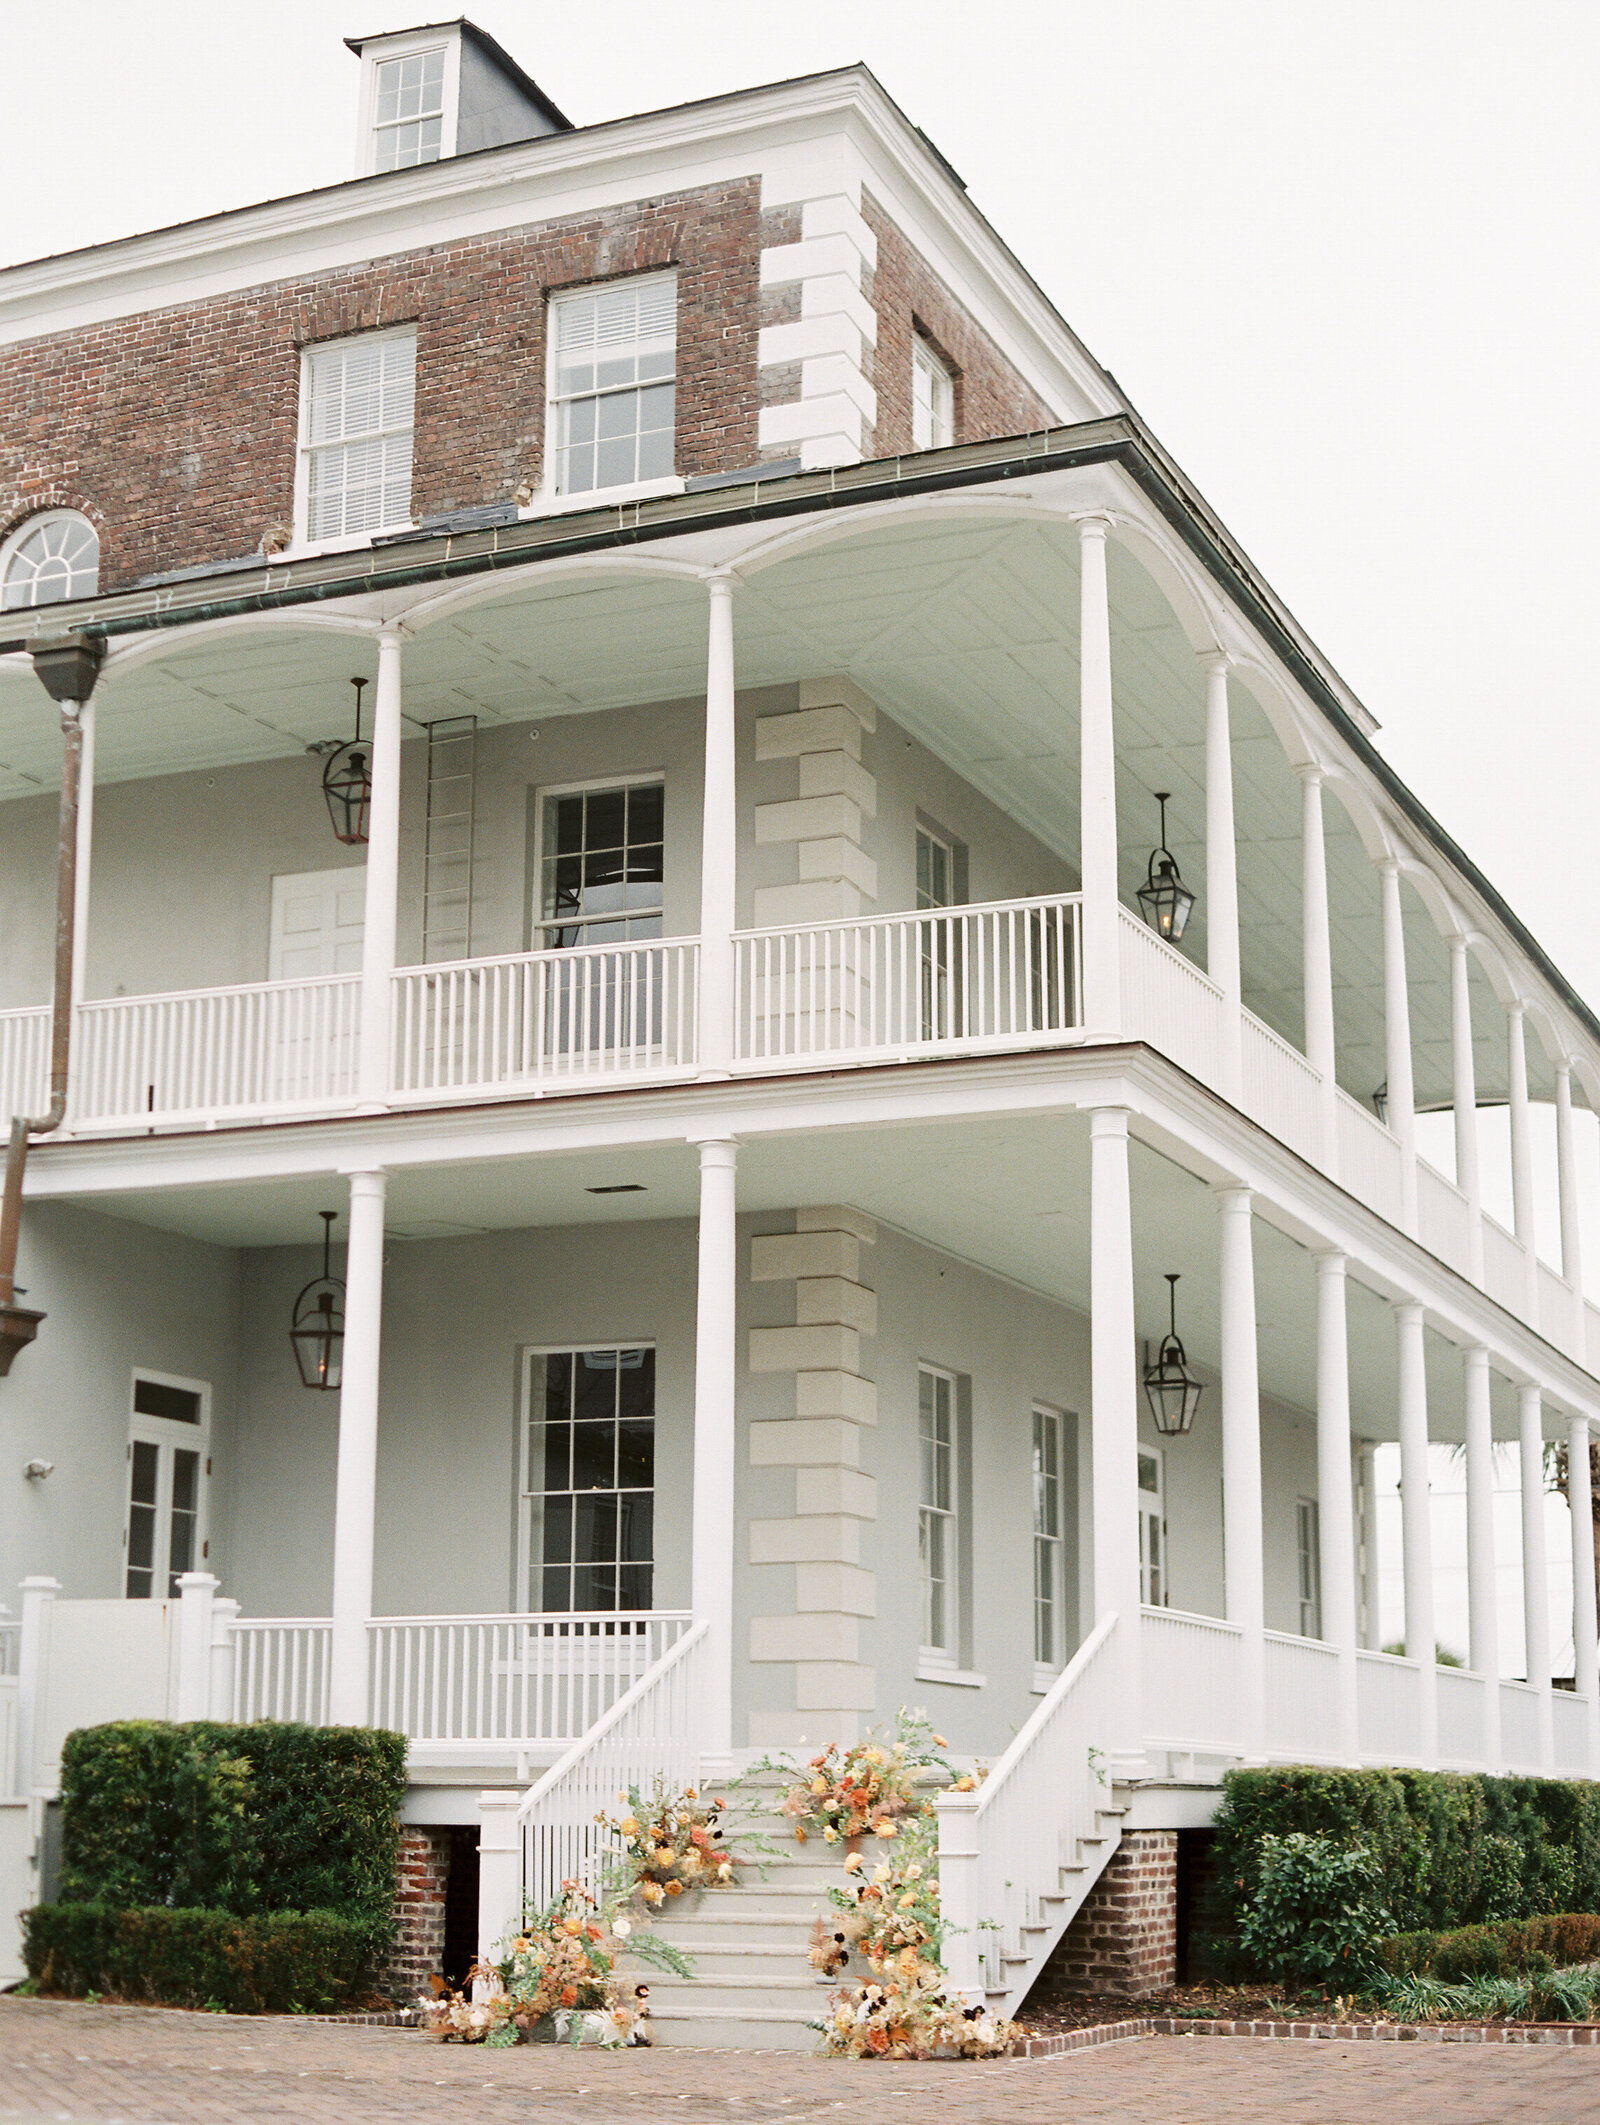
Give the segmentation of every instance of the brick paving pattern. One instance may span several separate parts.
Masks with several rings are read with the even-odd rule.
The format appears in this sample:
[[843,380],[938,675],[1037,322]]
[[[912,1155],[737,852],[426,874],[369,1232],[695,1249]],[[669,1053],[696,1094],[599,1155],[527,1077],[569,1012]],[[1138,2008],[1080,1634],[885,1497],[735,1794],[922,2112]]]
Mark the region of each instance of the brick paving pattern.
[[1600,2071],[1588,2049],[1327,2042],[1205,2042],[1159,2035],[1043,2060],[987,2064],[851,2064],[784,2054],[666,2051],[601,2054],[531,2046],[498,2052],[437,2044],[409,2031],[7,1999],[0,2001],[0,2119],[73,2120],[75,2125],[440,2125],[662,2125],[662,2119],[743,2121],[793,2117],[859,2125],[900,2117],[919,2125],[1251,2125],[1369,2125],[1376,2114],[1425,2125],[1591,2125],[1600,2107]]

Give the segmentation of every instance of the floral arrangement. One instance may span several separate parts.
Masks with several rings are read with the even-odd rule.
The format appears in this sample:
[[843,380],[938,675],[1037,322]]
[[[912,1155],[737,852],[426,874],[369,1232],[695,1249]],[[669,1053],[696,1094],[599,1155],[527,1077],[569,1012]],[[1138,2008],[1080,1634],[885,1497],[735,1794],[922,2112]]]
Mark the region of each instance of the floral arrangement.
[[694,1786],[672,1795],[660,1781],[646,1799],[635,1786],[618,1798],[624,1812],[615,1818],[600,1814],[596,1820],[617,1833],[623,1842],[622,1871],[627,1887],[648,1907],[658,1909],[690,1888],[733,1886],[740,1861],[726,1846],[721,1821],[728,1803],[720,1797],[703,1802]]
[[629,1919],[606,1906],[579,1883],[570,1880],[546,1909],[528,1915],[500,1963],[474,1966],[468,1982],[481,1981],[485,1997],[445,1991],[436,2000],[423,2002],[424,2029],[438,2040],[508,2046],[523,2040],[548,2021],[557,2037],[612,2046],[651,2040],[646,2028],[648,1987],[624,1988],[615,1967],[625,1952],[683,1975],[693,1974],[685,1958],[671,1945],[635,1928]]
[[793,1780],[778,1804],[779,1812],[793,1822],[795,1839],[804,1843],[815,1833],[831,1844],[871,1833],[887,1840],[897,1835],[898,1819],[910,1813],[927,1814],[931,1804],[918,1796],[919,1774],[933,1769],[957,1790],[970,1790],[977,1780],[972,1773],[957,1778],[940,1752],[948,1745],[921,1713],[900,1708],[892,1739],[869,1738],[846,1749],[832,1743],[803,1767],[786,1758],[765,1760],[754,1768],[779,1773]]
[[886,1986],[874,1983],[833,1994],[828,2019],[821,2025],[828,2054],[833,2056],[938,2059],[999,2057],[1009,2051],[1020,2033],[1016,2024],[945,1997],[943,1973],[926,1966],[913,1981]]

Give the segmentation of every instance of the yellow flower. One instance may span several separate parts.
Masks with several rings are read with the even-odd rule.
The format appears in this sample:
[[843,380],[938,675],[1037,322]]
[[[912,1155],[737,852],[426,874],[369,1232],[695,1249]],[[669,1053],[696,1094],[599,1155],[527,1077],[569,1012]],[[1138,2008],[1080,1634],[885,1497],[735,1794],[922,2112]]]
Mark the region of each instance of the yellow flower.
[[833,1826],[829,1825],[824,1827],[822,1834],[825,1840],[831,1843],[838,1842],[838,1831]]
[[881,1817],[873,1825],[874,1832],[880,1839],[893,1839],[897,1834],[897,1826],[891,1818]]
[[817,1776],[811,1783],[811,1790],[814,1795],[825,1795],[828,1790],[827,1780]]
[[936,1733],[931,1736],[933,1744],[938,1747],[943,1748],[951,1746],[945,1738]]
[[622,1819],[618,1826],[621,1833],[625,1836],[631,1838],[637,1835],[639,1825],[632,1816]]
[[861,1855],[857,1851],[847,1854],[844,1864],[845,1872],[855,1874],[860,1872],[864,1863]]
[[976,1782],[971,1774],[964,1774],[954,1781],[952,1790],[959,1792],[969,1792],[975,1789]]

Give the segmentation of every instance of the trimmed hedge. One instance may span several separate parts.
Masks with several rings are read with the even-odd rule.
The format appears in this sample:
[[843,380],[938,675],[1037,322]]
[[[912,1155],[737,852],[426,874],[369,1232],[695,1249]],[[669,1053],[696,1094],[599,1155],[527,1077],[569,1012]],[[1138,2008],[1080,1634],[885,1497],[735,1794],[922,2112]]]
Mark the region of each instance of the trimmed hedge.
[[36,1907],[22,1914],[28,1974],[44,1989],[79,1996],[91,1990],[187,2008],[219,2007],[242,2013],[335,2010],[363,1991],[375,1950],[372,1926],[326,1911],[242,1917],[223,1911],[166,1907],[115,1908],[99,1903],[62,1903]]
[[394,1897],[407,1743],[396,1732],[264,1722],[247,1726],[131,1721],[78,1730],[67,1737],[62,1754],[62,1902],[122,1907],[174,1906],[249,1915],[275,1912],[330,1912],[369,1926],[389,1923]]
[[1381,1968],[1395,1975],[1428,1975],[1453,1984],[1477,1977],[1502,1977],[1600,1961],[1600,1914],[1565,1913],[1436,1932],[1419,1932],[1399,1935],[1380,1943],[1375,1953]]

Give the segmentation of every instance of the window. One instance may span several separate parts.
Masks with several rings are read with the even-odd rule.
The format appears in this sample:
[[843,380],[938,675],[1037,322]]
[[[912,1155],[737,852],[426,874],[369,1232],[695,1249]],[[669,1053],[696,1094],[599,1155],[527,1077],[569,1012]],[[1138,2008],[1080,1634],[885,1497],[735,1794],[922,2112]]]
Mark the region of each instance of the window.
[[664,784],[654,781],[545,793],[541,829],[541,900],[538,943],[551,949],[661,936],[664,912]]
[[947,447],[954,441],[953,403],[953,382],[950,372],[925,340],[919,336],[913,342],[912,411],[913,448],[919,450]]
[[[920,924],[920,1004],[921,1036],[925,1041],[949,1036],[956,1028],[952,1021],[952,976],[956,942],[955,924],[934,919]],[[951,908],[956,902],[957,853],[953,843],[931,829],[919,825],[916,836],[916,905],[919,912]]]
[[560,1613],[650,1609],[653,1589],[655,1351],[650,1347],[627,1346],[529,1353],[522,1490],[522,1599],[533,1612]]
[[128,1489],[124,1544],[124,1594],[129,1599],[177,1598],[179,1576],[197,1568],[208,1550],[204,1535],[205,1482],[210,1468],[207,1447],[210,1390],[204,1383],[155,1374],[134,1376],[127,1459]]
[[669,476],[674,471],[676,276],[663,275],[555,297],[551,303],[551,387],[550,430],[554,493],[564,495],[632,485]]
[[404,525],[410,522],[416,335],[409,329],[313,347],[304,356],[301,402],[301,453],[304,501],[301,517],[308,541],[346,537]]
[[953,1664],[958,1654],[957,1497],[955,1378],[948,1373],[923,1366],[919,1372],[919,1554],[922,1590],[922,1646],[924,1651],[945,1657]]
[[1159,1449],[1139,1448],[1138,1455],[1140,1572],[1141,1576],[1141,1600],[1144,1606],[1161,1607],[1168,1605],[1162,1454]]
[[374,170],[379,172],[437,161],[442,151],[446,50],[440,46],[377,63],[374,80]]
[[0,610],[28,608],[94,595],[98,586],[99,539],[88,518],[75,511],[54,511],[28,520],[0,552]]
[[1062,1510],[1061,1417],[1055,1410],[1035,1406],[1032,1419],[1034,1661],[1037,1669],[1059,1670],[1064,1659],[1062,1605]]
[[1299,1636],[1319,1640],[1322,1636],[1319,1505],[1317,1500],[1300,1499],[1297,1503],[1297,1555],[1299,1614]]

